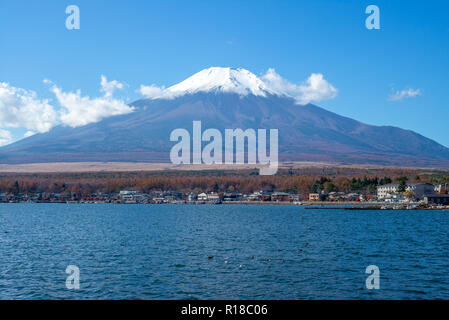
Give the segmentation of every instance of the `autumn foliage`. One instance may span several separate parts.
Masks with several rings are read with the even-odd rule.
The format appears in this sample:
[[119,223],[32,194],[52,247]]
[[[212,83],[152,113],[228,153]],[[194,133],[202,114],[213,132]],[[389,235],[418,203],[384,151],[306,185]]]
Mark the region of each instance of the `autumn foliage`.
[[0,176],[0,192],[16,194],[23,193],[40,193],[40,192],[73,194],[79,196],[89,195],[95,193],[115,193],[125,189],[132,189],[147,193],[152,191],[171,190],[186,192],[215,191],[215,192],[238,191],[242,193],[249,193],[259,190],[280,191],[294,193],[307,193],[315,190],[311,189],[330,189],[327,191],[342,191],[346,192],[356,189],[365,189],[378,183],[394,181],[400,177],[408,176],[410,181],[435,182],[449,178],[446,172],[428,172],[424,174],[411,169],[370,169],[348,168],[306,168],[291,170],[280,170],[276,176],[259,176],[256,170],[226,171],[171,171],[137,172],[76,173],[32,174],[4,174]]

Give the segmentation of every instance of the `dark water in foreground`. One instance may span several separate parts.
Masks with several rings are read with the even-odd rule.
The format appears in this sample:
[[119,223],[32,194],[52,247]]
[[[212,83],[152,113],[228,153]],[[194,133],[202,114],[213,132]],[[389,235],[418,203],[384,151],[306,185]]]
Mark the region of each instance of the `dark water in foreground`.
[[[11,299],[202,299],[414,299],[449,298],[449,211],[372,211],[308,210],[294,206],[180,205],[154,205],[0,204],[0,299]],[[380,290],[366,290],[365,285],[365,267],[374,264],[380,268]],[[67,275],[65,271],[68,265],[79,266],[81,289],[69,291],[65,285]]]

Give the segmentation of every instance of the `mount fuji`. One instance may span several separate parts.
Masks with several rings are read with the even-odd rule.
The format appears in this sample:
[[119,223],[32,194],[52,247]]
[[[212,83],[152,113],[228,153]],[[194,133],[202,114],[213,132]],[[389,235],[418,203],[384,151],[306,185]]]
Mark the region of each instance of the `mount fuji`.
[[169,151],[175,143],[170,141],[170,134],[176,127],[191,130],[193,121],[200,120],[204,129],[215,128],[222,132],[226,129],[279,129],[279,161],[313,161],[346,164],[429,167],[449,168],[449,149],[415,132],[390,126],[372,126],[331,112],[310,103],[300,104],[293,96],[244,69],[222,68],[208,68],[169,88],[146,87],[147,97],[129,104],[135,109],[132,113],[108,117],[98,122],[75,128],[61,125],[46,133],[38,134],[0,148],[0,163],[11,164],[21,163],[109,161],[130,162],[170,162]]

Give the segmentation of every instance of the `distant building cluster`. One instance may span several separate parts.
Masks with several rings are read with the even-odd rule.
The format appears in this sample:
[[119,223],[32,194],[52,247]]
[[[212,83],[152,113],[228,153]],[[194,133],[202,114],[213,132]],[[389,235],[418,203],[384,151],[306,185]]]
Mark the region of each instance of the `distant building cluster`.
[[108,194],[98,193],[87,196],[77,197],[74,194],[70,195],[54,193],[41,193],[32,195],[24,194],[16,195],[4,193],[0,195],[0,202],[47,202],[62,203],[69,202],[92,203],[122,203],[126,204],[147,203],[159,204],[170,203],[211,203],[234,202],[245,202],[249,201],[258,202],[289,202],[298,201],[301,199],[305,199],[306,195],[297,195],[281,192],[272,192],[260,191],[250,194],[244,194],[237,192],[226,192],[222,193],[212,192],[202,192],[198,193],[190,192],[184,193],[177,191],[156,191],[149,193],[144,193],[134,190],[123,190],[118,193],[114,193]]
[[401,184],[391,184],[387,184],[378,186],[376,194],[362,193],[326,192],[322,191],[317,193],[310,193],[308,197],[309,202],[329,201],[330,202],[336,201],[341,202],[353,201],[358,202],[381,202],[394,204],[407,203],[419,203],[428,206],[449,206],[449,185],[435,185],[428,183],[404,183],[401,187]]
[[110,203],[133,204],[165,204],[170,203],[175,204],[182,203],[203,204],[240,203],[284,203],[301,204],[321,202],[353,202],[418,203],[429,206],[449,206],[449,187],[445,185],[435,185],[427,183],[412,183],[408,184],[387,184],[378,186],[376,194],[348,192],[328,192],[319,190],[315,193],[303,194],[297,194],[273,191],[258,191],[248,194],[244,194],[235,191],[223,192],[182,192],[170,190],[164,191],[153,191],[149,193],[143,193],[136,190],[123,190],[117,193],[97,193],[86,196],[77,196],[73,193],[69,194],[49,193],[23,194],[12,194],[4,193],[0,194],[0,202],[70,203]]

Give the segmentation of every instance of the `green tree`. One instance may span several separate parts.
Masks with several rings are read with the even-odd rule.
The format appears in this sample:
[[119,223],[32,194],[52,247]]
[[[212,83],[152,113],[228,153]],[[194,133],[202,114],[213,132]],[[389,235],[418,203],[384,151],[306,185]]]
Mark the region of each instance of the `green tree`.
[[15,181],[13,185],[13,187],[12,191],[14,195],[18,195],[20,193],[20,189],[19,182],[17,181]]
[[368,192],[371,194],[375,194],[377,191],[377,185],[373,184],[372,184],[368,186]]
[[329,193],[331,192],[335,192],[339,190],[337,188],[332,182],[328,182],[330,183],[327,183],[326,187],[326,191]]
[[406,190],[408,178],[404,176],[403,177],[399,177],[397,180],[399,181],[398,192],[405,192]]

